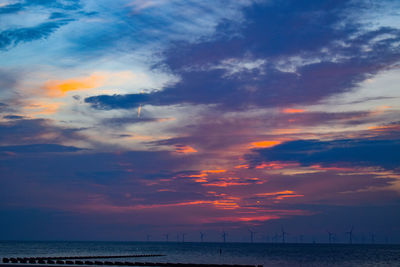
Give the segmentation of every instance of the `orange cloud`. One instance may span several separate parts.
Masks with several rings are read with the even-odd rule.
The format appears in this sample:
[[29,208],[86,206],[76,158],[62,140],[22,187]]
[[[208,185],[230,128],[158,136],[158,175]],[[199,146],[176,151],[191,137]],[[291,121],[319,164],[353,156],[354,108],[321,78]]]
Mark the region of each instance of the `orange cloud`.
[[251,148],[266,148],[271,147],[277,145],[281,143],[281,141],[274,140],[271,140],[267,141],[263,141],[255,142],[251,143],[250,149]]
[[209,181],[205,178],[201,178],[193,180],[198,183],[205,183]]
[[294,191],[289,190],[285,190],[285,191],[274,192],[266,193],[261,193],[255,195],[257,196],[272,196],[286,194],[294,194]]
[[188,175],[185,177],[196,178],[207,177],[207,174],[205,173],[200,173],[202,174],[196,174]]
[[198,152],[197,150],[190,146],[184,145],[177,145],[175,146],[176,148],[175,152],[177,153],[181,153],[185,154],[190,153],[194,153]]
[[284,108],[282,112],[288,114],[299,113],[303,113],[307,110],[302,109],[288,108],[285,109]]
[[256,169],[282,169],[286,167],[290,167],[297,166],[300,164],[298,163],[288,163],[274,162],[270,162],[268,163],[263,163],[260,165],[256,166]]
[[295,128],[290,128],[292,129],[288,128],[290,129],[276,129],[271,131],[270,134],[280,135],[283,134],[295,134],[301,132],[301,129]]
[[368,130],[379,132],[390,131],[400,131],[400,124],[392,123],[394,124],[382,125],[378,126],[374,126],[368,127]]
[[249,165],[247,164],[241,164],[243,165],[238,165],[234,167],[237,168],[244,168],[248,169],[249,167]]
[[230,182],[222,181],[219,181],[211,183],[203,184],[203,186],[207,186],[224,187],[240,185],[249,185],[252,183],[238,182]]
[[56,113],[62,104],[63,103],[48,103],[40,102],[36,103],[33,103],[23,107],[28,110],[29,110],[29,114],[32,115],[48,115]]
[[223,177],[225,178],[221,178],[215,181],[209,182],[211,183],[202,184],[202,186],[211,186],[220,187],[237,186],[239,185],[240,186],[253,184],[253,182],[250,183],[249,180],[253,181],[257,181],[260,179],[258,178],[251,178],[244,180],[246,181],[241,181],[241,178],[237,177]]
[[223,173],[227,171],[223,169],[222,169],[218,170],[203,170],[202,173]]
[[266,221],[274,219],[279,219],[280,217],[281,216],[273,215],[265,215],[263,216],[245,217],[239,217],[235,219],[238,221],[246,222],[255,221]]
[[332,171],[353,171],[356,169],[352,168],[338,167],[332,166],[334,167],[324,167],[320,165],[316,164],[317,165],[311,165],[310,168],[318,170],[327,171],[331,170]]
[[198,183],[204,183],[208,182],[207,178],[209,174],[214,174],[223,173],[227,171],[223,169],[218,169],[220,170],[202,170],[201,173],[188,175],[184,175],[184,177],[193,178],[197,178],[193,180]]
[[240,208],[240,207],[236,202],[240,200],[240,198],[236,197],[226,197],[223,199],[212,201],[212,203],[216,208],[221,209],[229,210],[236,209]]
[[158,189],[157,192],[176,192],[176,190],[168,189]]
[[285,198],[296,197],[304,197],[304,195],[296,194],[293,194],[289,195],[280,195],[276,197],[277,200],[281,200]]
[[79,206],[79,209],[96,211],[103,212],[116,212],[114,213],[128,212],[138,210],[154,209],[158,208],[175,207],[187,206],[198,205],[207,205],[214,204],[213,201],[201,201],[203,200],[193,201],[183,202],[164,204],[160,204],[140,205],[118,206],[111,204],[106,203],[102,200],[96,200],[96,199],[88,204]]
[[256,196],[263,197],[268,197],[272,196],[277,200],[282,200],[285,198],[300,197],[304,197],[304,195],[297,194],[293,191],[289,190],[285,190],[285,191],[274,192],[266,193],[262,193],[256,194]]
[[388,106],[382,105],[384,106],[379,106],[375,108],[375,109],[370,112],[371,115],[376,115],[374,116],[384,114],[386,111],[387,110],[392,108],[392,106]]
[[47,91],[47,94],[51,97],[63,97],[66,93],[70,91],[87,90],[99,87],[103,85],[106,79],[105,75],[93,74],[88,77],[83,77],[75,78],[64,80],[50,80],[45,83],[44,87]]

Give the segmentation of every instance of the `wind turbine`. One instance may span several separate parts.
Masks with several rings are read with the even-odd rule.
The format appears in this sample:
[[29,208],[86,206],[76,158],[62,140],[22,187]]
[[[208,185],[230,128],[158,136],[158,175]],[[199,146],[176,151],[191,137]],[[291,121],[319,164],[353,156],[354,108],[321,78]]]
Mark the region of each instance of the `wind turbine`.
[[276,232],[272,239],[273,241],[273,242],[277,243],[278,241],[278,235]]
[[185,239],[186,233],[182,233],[182,242],[185,242]]
[[226,243],[226,238],[227,234],[224,230],[222,233],[223,242]]
[[164,235],[166,239],[166,242],[170,241],[169,240],[169,234],[166,234]]
[[146,237],[147,242],[149,242],[151,237],[151,235],[147,234]]
[[257,233],[249,229],[248,230],[250,233],[250,239],[252,244],[254,241],[254,235]]
[[281,227],[282,239],[282,243],[285,243],[285,237],[288,233],[284,231],[284,229],[282,225]]
[[200,232],[200,237],[202,243],[205,235],[203,232],[202,232]]
[[345,233],[349,235],[349,243],[352,244],[353,242],[353,233],[354,227],[352,226],[350,230],[351,231],[345,232]]
[[328,234],[329,244],[331,244],[333,239],[334,234],[332,232],[328,231],[327,232]]
[[375,233],[371,233],[370,236],[371,234],[371,243],[374,244],[375,242]]

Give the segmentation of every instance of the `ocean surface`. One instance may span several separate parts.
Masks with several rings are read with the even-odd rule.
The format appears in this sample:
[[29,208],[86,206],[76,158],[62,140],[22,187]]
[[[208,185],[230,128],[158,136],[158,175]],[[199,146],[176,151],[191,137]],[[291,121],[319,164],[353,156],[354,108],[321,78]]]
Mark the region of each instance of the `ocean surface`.
[[250,264],[261,264],[265,266],[400,266],[400,245],[356,244],[352,245],[346,244],[283,244],[261,243],[195,243],[187,242],[183,243],[171,242],[67,242],[30,242],[0,241],[0,257],[64,256],[81,256],[149,254],[163,254],[167,256],[147,258],[127,258],[111,259],[115,261],[171,262],[178,263]]

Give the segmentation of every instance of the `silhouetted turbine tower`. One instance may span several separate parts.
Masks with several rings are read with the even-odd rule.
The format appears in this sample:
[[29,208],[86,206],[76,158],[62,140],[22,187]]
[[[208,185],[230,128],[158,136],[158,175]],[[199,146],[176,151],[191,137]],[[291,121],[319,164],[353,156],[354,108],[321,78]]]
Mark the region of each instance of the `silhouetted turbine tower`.
[[282,243],[285,243],[285,237],[288,233],[284,231],[284,229],[282,225],[281,227],[282,239]]
[[333,239],[334,234],[332,232],[328,231],[327,230],[328,236],[329,244],[331,244]]
[[273,239],[273,242],[277,243],[278,241],[278,237],[279,237],[277,233],[275,233],[275,234],[272,239]]
[[147,242],[149,242],[151,237],[151,235],[147,234],[146,237]]
[[182,242],[185,242],[185,239],[186,233],[183,233],[182,236]]
[[352,244],[353,242],[353,233],[354,227],[352,226],[350,231],[346,232],[345,233],[349,235],[349,243]]
[[253,231],[252,232],[249,228],[248,230],[250,233],[250,240],[252,244],[254,241],[254,235],[257,233]]
[[374,244],[375,242],[375,234],[373,233],[369,234],[371,235],[371,243]]
[[166,242],[170,241],[169,240],[169,234],[166,234],[164,235],[166,239]]
[[225,243],[226,242],[226,238],[227,234],[224,230],[222,233],[223,242]]
[[202,232],[200,232],[200,237],[202,243],[205,235],[203,232]]

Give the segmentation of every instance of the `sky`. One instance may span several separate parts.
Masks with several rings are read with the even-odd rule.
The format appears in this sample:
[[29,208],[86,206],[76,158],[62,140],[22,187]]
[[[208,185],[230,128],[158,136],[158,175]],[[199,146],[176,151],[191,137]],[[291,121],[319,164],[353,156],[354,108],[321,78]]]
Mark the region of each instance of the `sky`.
[[0,0],[0,240],[106,240],[143,241],[148,236],[153,241],[164,241],[166,233],[173,240],[200,241],[200,232],[205,233],[205,241],[220,242],[225,231],[229,242],[250,242],[249,230],[256,232],[254,242],[270,242],[285,230],[289,242],[328,242],[328,231],[334,233],[336,242],[348,242],[348,230],[354,227],[354,242],[365,242],[400,242],[400,1],[386,0],[114,0]]

